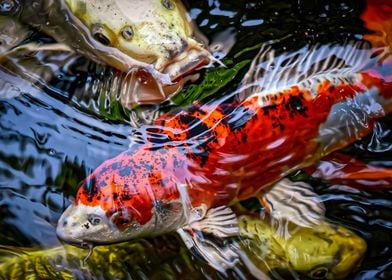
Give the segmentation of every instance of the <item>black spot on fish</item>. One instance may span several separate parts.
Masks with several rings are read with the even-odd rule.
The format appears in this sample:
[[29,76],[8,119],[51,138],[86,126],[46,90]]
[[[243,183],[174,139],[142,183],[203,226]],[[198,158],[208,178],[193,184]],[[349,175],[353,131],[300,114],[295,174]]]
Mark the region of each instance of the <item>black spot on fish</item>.
[[162,164],[162,168],[166,168],[167,164],[167,160],[163,158],[160,158],[161,164]]
[[142,163],[142,167],[143,167],[145,171],[152,171],[154,168],[154,166],[150,164],[144,162]]
[[241,133],[241,137],[242,143],[247,143],[247,134],[245,133]]
[[118,193],[114,192],[112,196],[114,201],[115,200],[118,198],[118,195],[119,197]]
[[163,178],[165,179],[162,179],[162,185],[165,186],[171,181],[167,178]]
[[181,161],[180,161],[176,158],[175,157],[173,161],[173,165],[176,169],[177,168],[181,167]]
[[262,107],[262,109],[264,113],[265,116],[269,116],[271,110],[272,111],[276,110],[277,107],[276,104],[272,104],[267,106]]
[[188,157],[193,159],[199,161],[200,167],[202,167],[207,163],[209,156],[209,152],[212,150],[207,146],[202,146],[204,147],[196,146],[192,146],[191,153],[188,154]]
[[272,120],[272,127],[275,128],[279,128],[280,130],[284,130],[285,128],[285,127],[282,123],[280,118],[279,117],[275,117],[275,116],[271,118]]
[[119,171],[119,175],[122,176],[130,176],[132,170],[131,169],[129,166],[127,166],[125,167]]
[[121,195],[121,199],[125,201],[129,200],[133,197],[128,193],[122,193]]
[[186,124],[191,127],[186,131],[187,135],[186,139],[188,139],[196,137],[209,131],[209,127],[205,124],[200,121],[200,119],[194,116],[188,115],[180,115],[180,121],[185,124]]
[[301,95],[299,96],[290,96],[288,100],[288,102],[285,107],[290,113],[289,113],[291,118],[294,118],[297,113],[305,117],[307,117],[306,111],[307,113],[307,107],[303,105],[302,97]]

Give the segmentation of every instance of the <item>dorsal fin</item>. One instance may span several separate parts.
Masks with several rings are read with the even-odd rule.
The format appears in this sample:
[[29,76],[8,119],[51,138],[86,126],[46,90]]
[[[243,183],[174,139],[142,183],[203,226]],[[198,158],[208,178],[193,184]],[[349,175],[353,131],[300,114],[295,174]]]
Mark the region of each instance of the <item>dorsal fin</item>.
[[270,46],[266,45],[262,46],[258,54],[254,59],[247,73],[242,81],[242,87],[239,98],[242,100],[253,95],[258,95],[261,99],[268,98],[268,95],[278,93],[282,90],[295,85],[305,87],[315,93],[312,89],[322,80],[328,79],[332,83],[345,81],[349,82],[355,79],[356,75],[362,71],[376,65],[382,56],[387,50],[386,48],[371,48],[370,44],[363,41],[352,42],[341,45],[334,44],[309,46],[304,47],[294,52],[276,55],[276,51]]

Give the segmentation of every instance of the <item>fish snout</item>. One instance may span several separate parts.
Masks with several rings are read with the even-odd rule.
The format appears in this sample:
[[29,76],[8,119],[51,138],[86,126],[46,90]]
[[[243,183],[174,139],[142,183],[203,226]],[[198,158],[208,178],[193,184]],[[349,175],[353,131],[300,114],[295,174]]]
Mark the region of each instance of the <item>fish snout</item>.
[[78,238],[75,234],[75,230],[79,223],[78,222],[75,218],[76,206],[72,204],[65,211],[61,216],[57,224],[56,231],[56,233],[59,238],[67,243],[78,245],[82,244],[82,240]]
[[173,59],[171,64],[170,64],[165,68],[164,73],[169,75],[174,83],[178,81],[182,78],[190,74],[195,70],[202,67],[210,62],[210,53],[202,48],[192,48],[178,55]]
[[182,38],[179,38],[176,43],[175,40],[172,45],[167,47],[168,59],[174,59],[178,56],[186,52],[189,47],[188,41]]
[[71,204],[64,212],[57,223],[56,233],[59,238],[65,242],[73,245],[85,248],[89,248],[89,246],[99,244],[105,244],[117,242],[123,238],[123,234],[112,222],[106,215],[104,210],[99,206],[91,206],[85,205],[79,202],[78,204]]

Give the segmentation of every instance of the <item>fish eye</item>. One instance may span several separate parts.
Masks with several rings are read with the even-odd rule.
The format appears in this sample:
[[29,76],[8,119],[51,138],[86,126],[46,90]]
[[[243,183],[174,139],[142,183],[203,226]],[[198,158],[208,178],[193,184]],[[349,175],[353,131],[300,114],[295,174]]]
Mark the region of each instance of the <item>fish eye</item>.
[[310,277],[313,279],[326,279],[327,276],[329,271],[328,272],[328,268],[324,267],[320,267],[315,269],[310,273]]
[[128,41],[132,39],[134,34],[133,29],[131,26],[128,26],[124,27],[121,31],[121,35],[124,39]]
[[100,224],[101,220],[101,218],[95,215],[89,215],[88,218],[88,222],[92,225],[94,226]]
[[175,6],[173,2],[170,0],[162,0],[161,2],[164,7],[169,10],[173,10]]
[[109,36],[107,35],[105,31],[102,27],[103,26],[98,25],[94,25],[92,29],[92,32],[93,38],[102,44],[106,46],[109,46],[111,43]]

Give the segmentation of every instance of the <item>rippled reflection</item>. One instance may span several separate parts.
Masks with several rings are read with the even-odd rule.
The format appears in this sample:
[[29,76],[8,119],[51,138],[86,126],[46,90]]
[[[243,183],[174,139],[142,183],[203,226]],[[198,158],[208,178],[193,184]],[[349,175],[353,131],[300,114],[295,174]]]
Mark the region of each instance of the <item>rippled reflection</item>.
[[[113,157],[128,148],[130,128],[127,112],[116,109],[112,100],[100,94],[107,91],[121,75],[112,69],[93,63],[74,53],[63,53],[43,57],[38,53],[35,57],[25,58],[13,66],[9,63],[0,69],[0,95],[8,98],[0,100],[0,235],[3,245],[24,246],[36,246],[47,249],[60,244],[55,234],[55,224],[64,208],[70,203],[69,199],[75,194],[78,183],[103,161]],[[364,1],[329,2],[325,1],[268,1],[238,1],[234,2],[214,1],[200,1],[196,3],[189,3],[191,16],[195,19],[201,30],[213,41],[214,36],[231,28],[235,29],[236,43],[228,55],[229,59],[247,47],[278,38],[286,38],[280,45],[282,49],[296,49],[308,42],[332,42],[361,37],[364,31],[359,15],[364,7]],[[326,204],[328,218],[352,230],[366,240],[368,248],[363,264],[350,279],[388,279],[392,266],[391,234],[392,206],[392,191],[375,191],[370,188],[360,191],[347,184],[328,186],[316,179],[310,179]],[[200,261],[196,260],[185,250],[178,252],[180,241],[175,235],[130,245],[138,257],[142,255],[136,264],[122,267],[125,277],[127,272],[135,277],[154,276],[153,268],[159,272],[167,270],[169,276],[221,277]],[[373,133],[344,150],[345,153],[377,166],[392,167],[392,117],[386,117],[377,124]],[[49,71],[36,64],[40,59],[46,60]],[[244,53],[241,59],[252,58],[256,51]],[[164,264],[170,256],[175,261]],[[75,275],[80,275],[81,271],[76,271]]]

